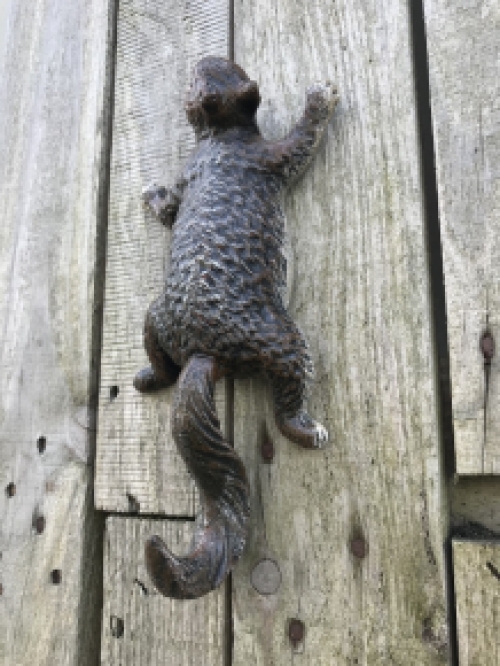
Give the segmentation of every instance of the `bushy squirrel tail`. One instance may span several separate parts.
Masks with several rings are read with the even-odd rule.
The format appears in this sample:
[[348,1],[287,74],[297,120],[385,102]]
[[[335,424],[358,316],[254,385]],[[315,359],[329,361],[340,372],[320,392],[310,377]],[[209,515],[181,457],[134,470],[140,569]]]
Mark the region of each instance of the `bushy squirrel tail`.
[[202,504],[202,510],[197,522],[191,550],[188,555],[180,557],[174,556],[158,536],[151,537],[146,544],[146,562],[148,571],[156,587],[163,595],[178,599],[190,599],[202,596],[220,585],[242,554],[246,542],[249,513],[249,485],[243,464],[231,446],[223,439],[215,406],[214,395],[216,360],[207,356],[193,356],[186,365],[180,377],[172,412],[172,427],[173,435],[180,452],[200,491]]

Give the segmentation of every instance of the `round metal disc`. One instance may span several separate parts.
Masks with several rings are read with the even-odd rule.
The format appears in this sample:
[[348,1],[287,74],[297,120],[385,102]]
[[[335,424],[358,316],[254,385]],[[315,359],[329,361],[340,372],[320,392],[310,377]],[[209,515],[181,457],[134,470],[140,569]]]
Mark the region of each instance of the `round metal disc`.
[[262,595],[268,595],[275,594],[278,590],[281,584],[281,573],[277,563],[273,560],[264,557],[253,569],[251,575],[251,582],[256,591]]

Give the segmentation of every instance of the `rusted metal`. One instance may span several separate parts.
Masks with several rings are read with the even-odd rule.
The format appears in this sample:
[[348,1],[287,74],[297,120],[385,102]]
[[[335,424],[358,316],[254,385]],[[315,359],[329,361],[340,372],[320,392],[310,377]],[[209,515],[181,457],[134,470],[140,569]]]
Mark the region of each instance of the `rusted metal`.
[[53,571],[52,569],[50,576],[52,584],[56,585],[60,585],[62,581],[62,571],[59,569],[54,569]]
[[350,549],[353,556],[359,559],[362,559],[366,557],[368,550],[367,541],[362,537],[356,537],[351,540],[350,545]]
[[110,618],[110,632],[115,638],[119,638],[123,637],[124,631],[124,623],[123,619],[113,615]]
[[495,341],[491,332],[488,328],[483,333],[480,339],[480,348],[484,358],[485,362],[489,364],[492,360],[495,354]]
[[261,455],[264,462],[268,464],[272,462],[274,458],[275,454],[275,449],[274,444],[267,432],[264,435],[261,446]]
[[175,557],[158,537],[152,537],[146,545],[146,564],[158,590],[167,596],[184,599],[198,597],[217,587],[240,557],[246,541],[249,512],[249,488],[244,466],[222,435],[214,403],[214,382],[228,374],[262,371],[272,384],[277,427],[287,437],[304,448],[318,449],[327,438],[326,430],[306,413],[303,406],[306,381],[313,370],[305,340],[284,307],[281,297],[286,269],[282,248],[284,225],[281,193],[311,160],[338,100],[335,89],[329,82],[308,89],[304,115],[284,140],[272,142],[263,139],[254,118],[260,102],[259,88],[240,67],[227,59],[210,57],[197,63],[185,110],[197,136],[197,145],[178,180],[169,188],[153,185],[143,191],[144,205],[172,229],[171,258],[162,295],[149,307],[144,324],[144,343],[151,365],[138,373],[133,381],[137,391],[151,392],[179,382],[172,408],[173,438],[200,491],[203,507],[197,526],[192,553],[185,557]]
[[41,534],[44,532],[46,524],[46,520],[43,516],[39,515],[34,518],[33,523],[33,527],[37,534]]
[[304,642],[305,634],[305,627],[304,622],[297,618],[293,618],[288,621],[288,636],[293,648],[296,649],[300,643]]

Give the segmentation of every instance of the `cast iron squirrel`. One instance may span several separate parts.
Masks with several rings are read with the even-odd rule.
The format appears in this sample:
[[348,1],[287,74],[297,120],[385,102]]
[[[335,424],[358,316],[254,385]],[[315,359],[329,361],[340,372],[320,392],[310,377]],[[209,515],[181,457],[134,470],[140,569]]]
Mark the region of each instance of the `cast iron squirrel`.
[[200,490],[203,510],[197,524],[192,551],[187,557],[175,557],[156,535],[146,543],[146,563],[157,589],[166,596],[185,599],[198,597],[217,587],[240,557],[245,544],[249,511],[249,486],[242,462],[222,437],[214,403],[214,383],[220,378],[236,371],[263,371],[272,384],[277,426],[287,438],[306,448],[318,448],[327,438],[326,430],[303,411],[304,391],[311,364],[304,339],[286,311],[281,296],[286,267],[282,252],[284,222],[280,194],[293,178],[299,175],[313,156],[337,102],[336,90],[330,83],[309,88],[304,115],[285,139],[273,143],[262,138],[254,117],[260,102],[259,88],[237,64],[222,58],[208,57],[197,63],[186,105],[187,116],[196,133],[197,145],[179,179],[171,189],[152,185],[143,192],[144,203],[166,224],[173,225],[170,268],[167,273],[164,293],[151,304],[145,319],[144,342],[151,365],[135,375],[134,386],[145,393],[179,382],[172,409],[173,437]]

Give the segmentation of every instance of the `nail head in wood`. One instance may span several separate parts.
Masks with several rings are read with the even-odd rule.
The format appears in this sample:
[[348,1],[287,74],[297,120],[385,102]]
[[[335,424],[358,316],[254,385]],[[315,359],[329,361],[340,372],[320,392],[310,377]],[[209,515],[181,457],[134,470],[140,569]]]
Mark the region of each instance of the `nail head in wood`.
[[486,363],[490,363],[495,353],[495,342],[491,331],[487,329],[482,335],[480,341],[480,348]]
[[12,482],[10,482],[6,487],[6,493],[7,497],[11,498],[15,496],[16,494],[16,485]]
[[52,569],[50,576],[52,584],[56,585],[60,585],[62,581],[62,571],[59,569],[54,569],[53,571]]
[[251,584],[258,593],[265,596],[275,594],[278,590],[281,584],[281,572],[277,563],[273,559],[265,558],[260,560],[251,572]]
[[265,433],[261,446],[261,455],[264,463],[269,464],[273,461],[275,455],[275,451],[274,444],[270,437]]
[[33,522],[33,526],[37,534],[41,534],[45,531],[46,522],[45,518],[42,516],[37,516],[35,520]]
[[289,619],[288,628],[288,633],[289,639],[293,647],[296,648],[299,644],[303,642],[305,635],[305,626],[303,622],[297,618]]
[[350,545],[350,549],[353,556],[359,559],[365,558],[367,554],[367,544],[365,540],[361,537],[356,537],[351,540]]

